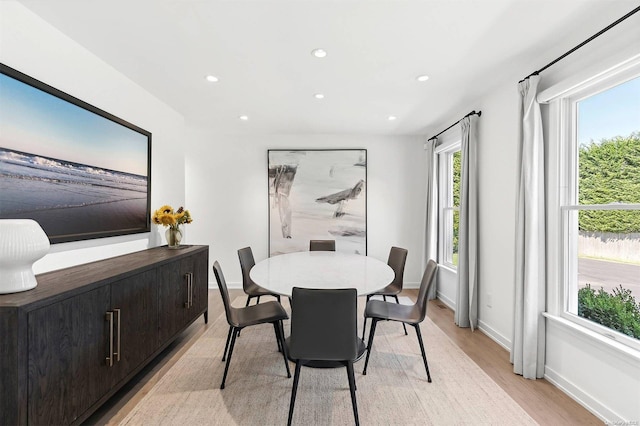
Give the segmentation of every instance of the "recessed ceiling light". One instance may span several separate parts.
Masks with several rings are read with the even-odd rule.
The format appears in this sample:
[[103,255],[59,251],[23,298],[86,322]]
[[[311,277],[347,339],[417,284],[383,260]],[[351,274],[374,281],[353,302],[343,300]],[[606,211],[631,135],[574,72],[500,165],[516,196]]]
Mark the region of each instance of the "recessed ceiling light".
[[246,121],[250,118],[246,115],[242,115],[238,117],[240,118],[239,119],[243,121]]
[[314,96],[316,99],[324,99],[325,95],[321,93],[318,93],[314,94]]
[[391,116],[388,116],[388,120],[391,121],[393,121],[397,119],[397,117],[393,115],[389,115]]
[[320,58],[323,58],[327,56],[327,52],[324,49],[318,48],[316,49],[315,49],[311,52],[313,56]]
[[424,82],[428,80],[429,78],[429,76],[427,75],[420,75],[416,77],[416,80],[420,82]]
[[212,75],[207,75],[206,78],[207,81],[212,82],[218,82],[219,80],[218,78]]

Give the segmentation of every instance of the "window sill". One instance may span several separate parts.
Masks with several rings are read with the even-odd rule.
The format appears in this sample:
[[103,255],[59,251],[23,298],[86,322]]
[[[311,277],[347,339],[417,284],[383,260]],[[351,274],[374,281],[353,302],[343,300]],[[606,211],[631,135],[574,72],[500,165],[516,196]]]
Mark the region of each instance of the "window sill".
[[640,362],[640,351],[588,329],[564,318],[548,313],[543,313],[544,317],[563,328],[571,331],[574,336],[589,344],[596,346],[601,349],[606,350],[620,359],[628,363],[637,368]]
[[448,264],[442,263],[438,263],[439,268],[443,268],[450,272],[454,274],[457,274],[457,268],[452,266]]

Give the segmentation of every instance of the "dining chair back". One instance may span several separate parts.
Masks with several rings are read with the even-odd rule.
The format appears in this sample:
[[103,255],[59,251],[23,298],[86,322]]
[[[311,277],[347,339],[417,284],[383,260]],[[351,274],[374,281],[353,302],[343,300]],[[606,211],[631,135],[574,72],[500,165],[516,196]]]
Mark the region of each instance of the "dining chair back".
[[[399,304],[398,294],[403,290],[403,282],[404,272],[408,251],[409,250],[393,246],[390,250],[387,264],[394,271],[395,276],[393,281],[383,289],[367,295],[367,303],[373,295],[381,295],[386,302],[387,296],[394,297],[395,301]],[[367,321],[366,316],[363,323],[362,338],[364,341]],[[406,325],[403,322],[403,328],[406,336],[407,334]]]
[[355,288],[343,289],[307,289],[294,287],[292,293],[291,334],[289,340],[289,355],[296,363],[288,420],[288,425],[291,425],[301,368],[307,361],[334,361],[342,363],[347,369],[348,378],[355,421],[359,425],[356,397],[355,393],[356,389],[353,362],[359,357],[357,330],[357,293]]
[[336,249],[336,244],[335,240],[310,240],[309,250],[312,251],[335,251]]
[[427,375],[428,382],[432,382],[431,378],[419,324],[425,319],[428,303],[427,296],[432,285],[434,285],[438,264],[430,258],[424,271],[416,301],[414,305],[403,305],[377,300],[371,300],[367,302],[365,309],[365,320],[369,317],[372,321],[367,348],[367,352],[363,374],[365,376],[372,349],[377,323],[382,320],[387,321],[395,321],[410,325],[415,328],[421,352]]
[[237,319],[235,321],[236,313],[234,309],[231,304],[228,289],[225,278],[223,274],[220,266],[218,261],[215,261],[213,267],[214,272],[225,310],[225,313],[228,324],[237,323]]
[[387,286],[384,293],[388,295],[392,294],[397,295],[403,290],[403,280],[406,261],[408,253],[408,250],[393,246],[390,250],[387,264],[392,268],[395,274],[395,278],[389,286]]
[[428,305],[428,295],[432,286],[435,285],[436,279],[436,274],[438,267],[437,263],[433,260],[429,260],[424,272],[416,301],[416,306],[419,310],[418,322],[421,322],[425,319]]
[[242,274],[243,286],[243,290],[247,296],[247,298],[245,306],[248,306],[252,298],[257,298],[256,303],[260,303],[260,296],[273,296],[280,302],[280,295],[272,292],[258,285],[251,279],[250,274],[251,268],[256,265],[251,247],[246,247],[238,250],[238,255]]
[[284,340],[284,332],[282,321],[288,318],[287,313],[279,302],[271,301],[246,307],[237,308],[232,306],[230,300],[225,278],[218,261],[215,261],[213,267],[214,272],[223,302],[225,309],[225,313],[229,329],[222,359],[224,362],[226,356],[226,364],[220,389],[224,389],[230,363],[236,339],[241,329],[251,326],[269,323],[273,325],[278,345],[278,349],[282,352],[287,373],[287,377],[291,377],[287,357],[287,349]]

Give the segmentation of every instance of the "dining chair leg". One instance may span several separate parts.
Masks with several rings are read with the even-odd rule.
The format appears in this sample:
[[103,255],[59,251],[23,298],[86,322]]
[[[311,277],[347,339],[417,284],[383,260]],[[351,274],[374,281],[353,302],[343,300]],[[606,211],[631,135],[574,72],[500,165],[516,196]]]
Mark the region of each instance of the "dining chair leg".
[[302,364],[301,360],[296,360],[296,366],[294,374],[294,380],[292,388],[292,392],[291,397],[288,417],[288,421],[287,425],[290,426],[292,423],[292,419],[293,415],[296,396],[299,379]]
[[[245,307],[249,306],[251,298],[253,297],[248,295],[247,297],[247,301],[246,302]],[[240,336],[240,332],[238,330],[237,336],[238,334],[238,338]]]
[[428,382],[431,383],[432,381],[430,374],[426,356],[422,338],[421,333],[419,326],[419,324],[414,324],[416,331],[424,363],[425,366],[428,379]]
[[371,329],[370,328],[369,340],[367,346],[367,354],[363,371],[362,375],[366,375],[367,365],[368,367],[369,358],[371,354],[373,341],[378,320],[374,318],[372,318]]
[[366,328],[367,318],[365,317],[363,323],[362,338],[363,342],[365,338],[365,334]]
[[[363,324],[362,338],[363,342],[365,339],[365,335],[367,318],[365,316]],[[372,295],[367,295],[366,297],[365,310],[366,308],[366,303],[370,300],[371,296]]]
[[278,321],[274,321],[276,322],[272,322],[274,329],[276,339],[278,350],[278,352],[282,352],[282,347],[279,335],[279,330]]
[[225,347],[222,359],[222,361],[225,361],[230,341],[233,328],[234,327],[230,326],[229,329],[228,335],[226,341]]
[[278,340],[279,345],[282,349],[282,353],[287,373],[287,378],[291,378],[291,375],[289,367],[287,350],[284,338],[284,331],[281,319],[280,321],[274,322],[274,326],[276,330],[276,336]]
[[225,387],[225,383],[232,354],[237,334],[235,327],[234,326],[233,330],[230,344],[228,353],[224,372],[222,382],[220,388],[220,389],[224,389]]
[[356,425],[359,426],[359,419],[357,407],[356,394],[356,390],[354,370],[352,361],[347,361],[347,371],[349,383],[351,398],[354,415]]
[[[403,328],[406,336],[407,335],[408,335],[407,329],[406,328],[406,324],[404,323],[402,323]],[[396,301],[397,304],[399,304],[399,300],[397,295],[394,295],[394,297]]]

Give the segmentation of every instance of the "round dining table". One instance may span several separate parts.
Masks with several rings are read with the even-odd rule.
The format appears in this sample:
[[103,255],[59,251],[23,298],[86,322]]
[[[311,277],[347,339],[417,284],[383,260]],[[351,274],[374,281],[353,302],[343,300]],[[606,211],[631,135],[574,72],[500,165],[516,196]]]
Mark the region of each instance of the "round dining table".
[[[298,287],[318,289],[326,289],[355,288],[359,296],[370,294],[385,287],[392,282],[395,277],[395,272],[385,263],[372,257],[355,254],[331,251],[304,251],[277,255],[258,262],[250,271],[250,277],[256,283],[272,292],[291,298],[293,287]],[[333,368],[342,366],[343,362],[310,360],[304,362],[305,366],[320,368]],[[364,341],[357,336],[358,355],[355,361],[359,360],[366,351],[366,346]]]
[[386,263],[372,257],[356,254],[331,251],[304,251],[277,255],[258,262],[250,271],[250,277],[257,284],[275,293],[286,296],[291,296],[293,287],[314,288],[324,289],[331,288],[355,288],[359,296],[370,294],[380,290],[392,282],[395,277],[395,273]]

